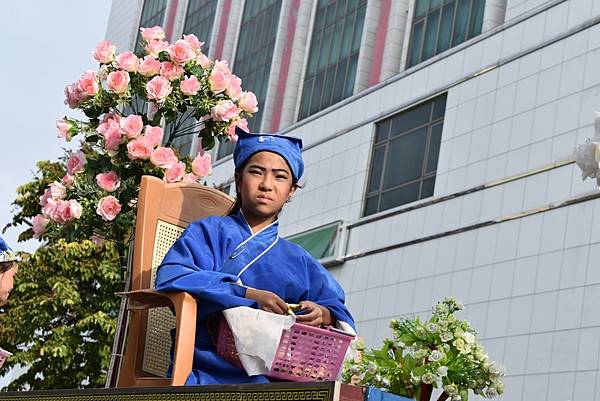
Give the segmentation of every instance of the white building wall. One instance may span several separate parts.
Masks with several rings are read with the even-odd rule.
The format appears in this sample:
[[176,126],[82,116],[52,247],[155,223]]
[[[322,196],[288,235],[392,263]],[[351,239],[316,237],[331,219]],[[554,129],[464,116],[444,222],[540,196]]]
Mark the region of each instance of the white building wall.
[[113,0],[109,16],[105,39],[111,41],[117,48],[117,52],[123,52],[134,49],[136,39],[138,31],[138,25],[144,0]]
[[[281,214],[282,237],[295,234],[341,218],[350,224],[346,254],[350,260],[331,269],[346,290],[349,306],[368,345],[376,346],[389,334],[388,319],[409,314],[427,314],[431,306],[449,294],[466,303],[465,317],[477,328],[492,358],[507,365],[506,392],[501,401],[559,400],[600,401],[600,312],[600,270],[596,263],[600,253],[600,201],[592,200],[550,210],[543,209],[563,201],[596,193],[594,182],[581,182],[579,170],[571,163],[552,165],[569,159],[576,144],[593,135],[593,110],[600,110],[600,0],[576,0],[545,2],[507,0],[505,25],[485,29],[483,34],[287,128],[284,132],[304,139],[305,185]],[[375,122],[443,92],[448,95],[434,199],[486,184],[495,184],[427,206],[401,212],[405,208],[431,200],[419,201],[377,214],[378,220],[361,217]],[[209,184],[231,182],[233,167],[230,157],[215,165]],[[432,235],[442,237],[403,246],[405,242]],[[383,246],[397,246],[390,251],[376,252]],[[540,211],[519,218],[519,212]],[[413,1],[408,4],[408,15],[412,15]],[[363,257],[354,256],[369,251],[373,253]],[[535,169],[548,168],[534,175]]]

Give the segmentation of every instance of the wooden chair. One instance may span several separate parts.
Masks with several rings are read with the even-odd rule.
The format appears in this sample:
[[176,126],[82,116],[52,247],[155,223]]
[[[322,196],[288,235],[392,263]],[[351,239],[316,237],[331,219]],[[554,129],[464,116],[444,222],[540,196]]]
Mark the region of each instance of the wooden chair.
[[[130,316],[123,361],[118,374],[117,387],[183,386],[192,367],[195,333],[196,311],[196,299],[186,292],[165,293],[154,291],[154,280],[157,268],[168,250],[190,222],[212,215],[225,215],[233,204],[233,199],[219,191],[199,184],[167,184],[155,177],[143,176],[141,182],[136,223],[134,249],[131,272],[132,282],[131,291],[118,294],[128,297],[127,308],[130,312]],[[166,372],[169,366],[171,341],[170,332],[174,326],[176,330],[172,378],[166,378]],[[174,317],[169,306],[175,310]]]

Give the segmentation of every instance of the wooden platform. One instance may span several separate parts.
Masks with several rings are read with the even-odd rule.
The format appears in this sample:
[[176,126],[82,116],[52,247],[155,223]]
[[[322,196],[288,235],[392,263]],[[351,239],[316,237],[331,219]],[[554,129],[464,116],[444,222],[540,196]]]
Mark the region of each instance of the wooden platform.
[[363,388],[342,384],[337,382],[298,383],[290,382],[264,384],[240,385],[203,386],[179,387],[145,388],[112,389],[64,390],[12,392],[1,393],[0,398],[4,401],[24,401],[28,400],[45,401],[73,401],[77,400],[88,401],[200,401],[240,401],[244,400],[255,401],[349,401],[363,401],[365,397]]

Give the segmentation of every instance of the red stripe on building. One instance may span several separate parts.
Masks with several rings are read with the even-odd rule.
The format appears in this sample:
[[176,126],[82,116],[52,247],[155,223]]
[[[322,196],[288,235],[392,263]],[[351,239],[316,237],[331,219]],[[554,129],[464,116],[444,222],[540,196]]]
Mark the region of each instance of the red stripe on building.
[[168,15],[167,23],[165,29],[165,34],[166,38],[170,41],[174,41],[174,38],[172,36],[177,12],[178,0],[171,0],[169,4]]
[[300,5],[300,0],[293,0],[290,11],[288,16],[286,42],[284,47],[277,85],[277,90],[274,98],[276,99],[272,115],[271,126],[270,128],[271,132],[277,132],[279,129],[281,118],[284,97],[291,59],[293,44],[293,40],[295,35],[298,13]]
[[231,0],[223,0],[223,9],[221,15],[215,48],[214,60],[221,59],[223,55],[223,51],[229,18],[232,2]]
[[368,84],[369,87],[377,84],[380,80],[385,44],[387,34],[391,4],[391,0],[382,0],[381,2],[379,20],[376,36],[371,65]]

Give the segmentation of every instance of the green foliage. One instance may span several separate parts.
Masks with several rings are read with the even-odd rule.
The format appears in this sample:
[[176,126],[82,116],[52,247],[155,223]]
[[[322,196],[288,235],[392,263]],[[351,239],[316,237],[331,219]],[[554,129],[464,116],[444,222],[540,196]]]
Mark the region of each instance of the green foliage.
[[[77,242],[63,239],[50,232],[42,236],[46,243],[32,254],[21,254],[23,261],[19,263],[19,271],[8,303],[0,308],[0,346],[15,353],[3,367],[3,373],[16,364],[29,367],[28,371],[10,384],[6,390],[103,387],[115,329],[119,300],[113,293],[123,289],[118,251],[114,243],[107,242],[99,246],[88,240]],[[9,226],[25,228],[19,237],[20,242],[32,237],[31,218],[40,212],[40,198],[49,183],[60,179],[65,172],[62,162],[41,161],[37,164],[39,171],[35,178],[17,189],[18,195],[14,203],[18,208]]]
[[14,289],[8,303],[2,309],[0,315],[0,347],[14,351],[14,356],[5,364],[5,369],[15,365],[29,366],[29,370],[9,385],[8,390],[103,387],[109,361],[119,302],[113,293],[122,289],[117,250],[111,243],[106,242],[102,245],[95,245],[92,241],[72,242],[60,240],[41,248],[21,262]]
[[[31,226],[31,218],[40,213],[40,197],[45,191],[49,184],[55,181],[59,181],[65,174],[66,170],[62,162],[39,161],[37,164],[38,171],[38,175],[31,181],[18,187],[16,191],[18,195],[13,204],[18,207],[18,210],[13,216],[12,222],[6,225],[3,231],[10,227],[17,227],[22,225]],[[33,232],[31,228],[22,231],[18,238],[19,242],[28,240],[33,237]]]
[[424,323],[418,317],[414,319],[392,320],[390,326],[393,331],[393,338],[384,340],[382,348],[365,351],[364,344],[358,343],[356,347],[356,358],[345,362],[343,374],[344,381],[348,383],[374,386],[398,395],[418,400],[429,399],[433,387],[444,389],[439,400],[467,401],[470,389],[476,394],[491,398],[503,393],[504,387],[501,378],[504,374],[504,369],[495,362],[491,362],[482,345],[478,342],[476,333],[467,321],[457,320],[454,313],[464,308],[459,302],[452,298],[447,298],[434,308],[432,316]]

